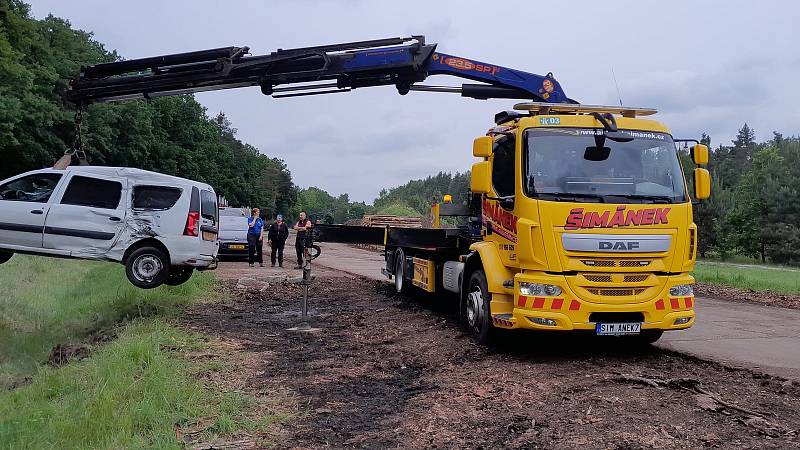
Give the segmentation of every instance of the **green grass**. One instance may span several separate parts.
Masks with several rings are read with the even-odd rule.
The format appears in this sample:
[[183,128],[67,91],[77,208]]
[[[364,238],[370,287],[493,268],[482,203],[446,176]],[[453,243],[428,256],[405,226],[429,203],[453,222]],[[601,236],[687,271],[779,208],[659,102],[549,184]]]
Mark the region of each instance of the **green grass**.
[[731,287],[743,289],[751,289],[759,291],[770,291],[789,294],[800,294],[800,270],[779,266],[756,266],[708,261],[698,261],[693,272],[695,279],[699,282],[711,283]]
[[[257,403],[253,397],[205,385],[196,379],[200,373],[236,369],[215,361],[195,362],[184,356],[186,352],[206,348],[204,336],[184,332],[166,321],[195,299],[207,296],[213,277],[201,273],[181,287],[163,287],[149,291],[138,290],[127,283],[121,265],[18,256],[0,267],[0,377],[8,384],[27,378],[20,388],[0,387],[0,448],[184,448],[176,436],[176,428],[202,430],[201,439],[244,431],[262,431],[273,423],[285,420],[287,416],[276,414],[254,418],[247,412]],[[58,367],[47,366],[45,362],[52,346],[59,343],[78,342],[99,329],[110,329],[114,325],[117,334],[113,341],[95,346],[88,358]]]
[[195,274],[190,282],[178,287],[162,287],[152,290],[143,290],[133,287],[125,278],[123,266],[111,263],[70,260],[15,255],[9,262],[0,266],[0,390],[15,381],[35,373],[55,345],[77,341],[92,333],[127,319],[144,316],[172,314],[208,289],[213,277],[205,274]]

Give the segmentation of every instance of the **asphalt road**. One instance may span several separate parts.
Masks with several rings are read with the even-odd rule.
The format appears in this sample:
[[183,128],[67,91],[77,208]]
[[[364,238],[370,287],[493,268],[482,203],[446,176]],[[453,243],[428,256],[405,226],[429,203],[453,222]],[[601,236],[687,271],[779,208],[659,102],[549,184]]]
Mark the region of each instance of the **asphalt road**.
[[[657,345],[663,348],[736,367],[742,367],[790,379],[800,380],[800,311],[791,309],[734,302],[708,298],[698,298],[695,305],[697,314],[696,324],[688,330],[666,333]],[[379,280],[386,280],[381,273],[384,261],[380,253],[351,247],[344,244],[321,243],[323,252],[315,264]]]

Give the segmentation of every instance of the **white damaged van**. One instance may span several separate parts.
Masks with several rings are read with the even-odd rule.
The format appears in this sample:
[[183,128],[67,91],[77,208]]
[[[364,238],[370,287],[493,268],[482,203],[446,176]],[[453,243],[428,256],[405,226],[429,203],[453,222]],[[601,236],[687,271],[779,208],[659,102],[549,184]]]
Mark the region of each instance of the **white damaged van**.
[[164,284],[176,286],[187,281],[195,270],[217,268],[219,214],[216,194],[211,186],[191,180],[133,168],[77,166],[63,170],[47,169],[28,172],[0,181],[0,264],[7,261],[16,253],[120,262],[125,265],[128,279],[138,287],[148,289]]

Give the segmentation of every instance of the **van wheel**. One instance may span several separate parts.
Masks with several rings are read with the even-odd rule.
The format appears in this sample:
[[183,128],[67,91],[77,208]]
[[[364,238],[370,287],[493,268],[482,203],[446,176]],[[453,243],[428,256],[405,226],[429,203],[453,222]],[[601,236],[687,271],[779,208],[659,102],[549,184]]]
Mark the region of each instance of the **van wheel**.
[[177,286],[182,284],[186,282],[190,279],[193,274],[194,268],[187,266],[177,266],[170,268],[169,274],[167,278],[163,283],[170,286]]
[[396,292],[404,294],[408,293],[408,289],[405,277],[405,255],[402,249],[398,248],[395,254],[395,262],[394,281]]
[[11,252],[4,251],[0,251],[0,264],[2,264],[9,261],[13,255],[13,253]]
[[126,264],[126,274],[130,282],[137,287],[143,289],[150,289],[158,287],[167,280],[170,272],[168,259],[164,252],[154,247],[142,247],[132,252],[127,259]]
[[461,314],[464,324],[470,335],[480,343],[485,345],[490,344],[496,333],[496,329],[492,324],[490,311],[491,293],[489,293],[485,273],[481,270],[475,270],[470,276],[467,290],[461,304]]

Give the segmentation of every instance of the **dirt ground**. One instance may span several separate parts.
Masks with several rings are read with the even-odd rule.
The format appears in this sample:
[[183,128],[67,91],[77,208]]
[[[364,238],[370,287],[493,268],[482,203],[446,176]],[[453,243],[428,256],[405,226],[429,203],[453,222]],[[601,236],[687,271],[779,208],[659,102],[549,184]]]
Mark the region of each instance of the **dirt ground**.
[[695,292],[697,296],[704,297],[709,297],[745,303],[756,303],[773,306],[796,309],[800,309],[800,295],[792,294],[786,294],[768,291],[757,291],[750,289],[741,289],[706,283],[697,283],[695,286]]
[[493,348],[480,347],[465,335],[457,323],[454,309],[426,296],[396,296],[391,285],[321,268],[312,287],[310,312],[316,332],[286,331],[298,323],[302,285],[275,282],[266,289],[236,288],[236,280],[224,281],[221,289],[230,291],[229,302],[196,306],[181,319],[184,327],[209,334],[248,354],[249,363],[235,377],[241,390],[292,399],[283,405],[292,418],[255,442],[278,448],[558,448],[571,449],[740,448],[777,449],[800,448],[800,386],[784,380],[673,354],[650,347],[637,350],[621,345],[621,340],[524,333],[508,334]]

